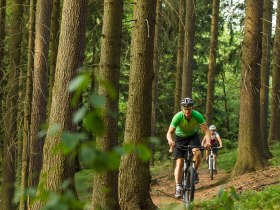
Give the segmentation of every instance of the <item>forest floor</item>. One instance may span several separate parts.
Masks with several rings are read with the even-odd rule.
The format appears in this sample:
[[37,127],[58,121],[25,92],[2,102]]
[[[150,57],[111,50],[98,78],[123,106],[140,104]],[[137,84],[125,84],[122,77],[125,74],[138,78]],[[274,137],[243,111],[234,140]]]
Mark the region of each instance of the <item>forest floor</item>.
[[[280,182],[280,167],[270,167],[263,170],[242,175],[237,178],[230,179],[230,175],[231,174],[219,169],[217,175],[214,175],[214,179],[211,181],[208,170],[205,165],[203,166],[198,170],[200,180],[198,184],[196,184],[195,200],[205,200],[210,199],[216,196],[220,188],[228,189],[230,186],[234,187],[237,192],[240,193],[245,190],[252,190],[259,191],[266,187]],[[174,199],[175,187],[173,173],[170,166],[170,169],[160,172],[154,175],[152,181],[152,186],[151,195],[154,203],[160,208],[172,204],[176,203],[180,204],[182,201]]]

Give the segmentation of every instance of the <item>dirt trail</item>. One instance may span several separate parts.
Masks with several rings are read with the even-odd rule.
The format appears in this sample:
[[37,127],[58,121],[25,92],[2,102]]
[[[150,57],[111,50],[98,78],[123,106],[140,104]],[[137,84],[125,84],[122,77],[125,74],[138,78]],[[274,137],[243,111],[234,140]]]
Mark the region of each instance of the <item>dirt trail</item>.
[[[199,173],[200,182],[196,185],[195,200],[205,200],[211,198],[213,198],[221,187],[226,188],[233,186],[238,192],[242,192],[244,190],[254,190],[258,191],[263,189],[264,187],[279,183],[280,181],[280,167],[270,167],[263,170],[246,174],[234,179],[229,180],[230,174],[225,172],[226,171],[219,170],[217,175],[214,176],[214,180],[211,180],[207,169],[201,169],[198,171]],[[164,206],[168,205],[172,203],[181,203],[181,201],[174,199],[174,190],[175,188],[174,183],[173,176],[171,171],[166,171],[162,174],[154,177],[154,182],[152,185],[152,189],[151,193],[154,203],[160,208]]]

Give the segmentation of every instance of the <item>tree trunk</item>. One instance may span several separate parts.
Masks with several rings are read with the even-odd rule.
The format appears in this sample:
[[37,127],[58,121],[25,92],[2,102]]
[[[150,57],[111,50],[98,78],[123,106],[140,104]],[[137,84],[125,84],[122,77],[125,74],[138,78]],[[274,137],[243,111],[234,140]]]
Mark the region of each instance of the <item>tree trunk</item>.
[[180,109],[180,103],[182,92],[182,74],[183,68],[184,48],[184,38],[185,32],[184,28],[185,16],[185,8],[186,10],[185,4],[185,0],[179,0],[179,13],[178,11],[179,17],[179,25],[178,40],[177,59],[177,63],[176,82],[175,96],[174,109],[174,114],[176,114]]
[[22,37],[21,28],[22,24],[21,23],[23,11],[23,0],[13,0],[12,3],[12,13],[10,31],[10,41],[9,55],[8,78],[7,90],[6,103],[6,111],[4,119],[4,148],[5,152],[3,155],[3,182],[1,196],[1,210],[12,210],[16,208],[13,203],[14,191],[15,174],[16,160],[16,152],[17,122],[17,112],[18,92],[19,78],[20,53]]
[[57,54],[59,37],[59,33],[60,9],[60,0],[53,0],[52,3],[51,23],[51,27],[50,25],[51,30],[51,34],[50,51],[50,65],[48,77],[49,77],[49,81],[48,86],[49,84],[48,93],[48,106],[47,109],[49,114],[51,101],[52,95],[52,90],[54,78],[55,71],[56,65]]
[[[44,146],[43,166],[41,171],[37,195],[39,195],[43,190],[61,193],[61,185],[64,180],[68,179],[73,181],[74,177],[74,160],[64,155],[60,152],[54,153],[54,150],[60,143],[62,131],[74,131],[75,129],[72,123],[72,115],[73,111],[70,107],[71,95],[68,90],[68,86],[70,82],[74,77],[77,69],[82,66],[84,54],[85,25],[87,6],[87,0],[68,0],[64,1],[62,14],[61,29],[58,51],[56,71],[52,96],[52,100],[50,112],[49,127]],[[40,209],[47,201],[39,197],[31,207],[35,210]],[[54,134],[50,132],[50,131],[54,125],[59,125],[60,129]]]
[[246,3],[245,23],[242,58],[241,62],[242,66],[242,81],[241,86],[240,107],[239,130],[238,156],[237,161],[233,170],[232,175],[235,176],[264,168],[267,163],[266,159],[262,157],[260,134],[260,118],[259,114],[260,108],[260,96],[259,92],[260,88],[260,72],[261,52],[261,27],[262,9],[263,7],[262,0],[247,0]]
[[24,116],[23,135],[22,156],[21,181],[21,191],[19,209],[22,210],[26,210],[28,205],[25,198],[25,194],[24,194],[27,188],[28,184],[27,185],[28,179],[29,157],[30,126],[30,120],[31,122],[30,115],[31,109],[32,87],[32,74],[34,59],[33,60],[34,49],[35,27],[35,18],[36,4],[36,0],[30,0],[29,11],[29,22],[28,53],[28,57],[26,77],[26,85],[24,103]]
[[[2,120],[4,116],[4,108],[3,106],[4,102],[3,97],[4,99],[4,90],[5,84],[4,79],[4,67],[3,63],[5,55],[4,56],[5,48],[5,40],[6,32],[5,34],[6,26],[5,22],[6,18],[6,0],[0,0],[0,102],[2,106],[0,106],[0,116]],[[3,163],[3,137],[0,137],[0,164],[2,167]],[[2,177],[2,169],[0,169],[0,177]],[[2,186],[2,181],[0,181],[0,186]]]
[[264,0],[263,22],[262,31],[262,49],[261,72],[261,78],[260,101],[260,123],[261,139],[264,156],[264,157],[268,159],[272,157],[272,155],[269,150],[268,145],[268,106],[269,84],[270,67],[271,51],[271,44],[272,22],[272,16],[273,2],[270,0]]
[[279,30],[280,22],[280,5],[278,2],[276,25],[276,29],[274,41],[273,58],[272,80],[272,84],[271,103],[271,117],[270,121],[269,138],[269,143],[271,144],[280,141],[280,100],[280,48],[280,28]]
[[[103,119],[105,127],[103,136],[96,139],[97,148],[107,152],[112,151],[113,148],[118,145],[118,118],[113,116],[112,113],[118,114],[119,89],[121,42],[122,40],[122,28],[123,6],[123,0],[116,0],[112,2],[111,0],[105,0],[104,3],[103,28],[102,33],[100,67],[100,73],[101,79],[110,83],[114,88],[117,94],[114,98],[110,96],[107,89],[103,86],[99,86],[99,94],[106,97],[105,111],[105,115]],[[94,183],[92,199],[93,202],[92,209],[119,209],[118,196],[118,171],[107,171],[100,174],[94,174]]]
[[[156,20],[155,31],[154,40],[153,61],[153,70],[154,74],[152,88],[152,103],[151,124],[151,136],[156,138],[157,134],[156,123],[157,121],[156,116],[156,112],[158,105],[158,75],[160,64],[160,57],[159,59],[160,54],[159,49],[160,51],[160,46],[161,34],[160,30],[161,24],[161,16],[162,4],[161,0],[157,0],[156,7]],[[155,164],[154,163],[155,144],[152,144],[151,147],[152,154],[151,161],[151,165]]]
[[216,57],[217,51],[216,53],[218,42],[218,27],[219,7],[219,0],[213,0],[212,2],[211,29],[210,48],[209,59],[208,78],[207,91],[206,114],[206,121],[208,125],[214,124],[213,123],[213,115],[214,97],[215,87],[216,61]]
[[51,5],[52,7],[51,0],[37,0],[36,14],[35,37],[34,60],[33,89],[32,100],[31,116],[30,135],[30,153],[29,176],[29,181],[28,186],[33,187],[37,186],[42,165],[42,158],[43,146],[44,142],[43,139],[38,137],[38,134],[40,130],[40,126],[46,121],[47,91],[47,84],[48,79],[47,75],[48,61],[49,41],[50,37],[50,33]]
[[192,97],[192,85],[193,65],[194,44],[195,30],[195,8],[196,0],[186,0],[186,9],[185,26],[185,30],[184,51],[183,71],[182,86],[182,98],[188,97]]
[[[136,147],[140,144],[142,144],[149,148],[148,138],[151,136],[151,117],[152,87],[153,72],[152,68],[153,64],[153,49],[155,23],[156,1],[144,0],[138,0],[134,5],[133,15],[134,25],[132,31],[131,58],[131,63],[129,87],[128,106],[125,128],[124,144],[131,144]],[[150,195],[150,182],[151,178],[149,168],[149,162],[140,160],[136,153],[134,151],[133,153],[124,155],[121,159],[119,178],[119,201],[121,209],[125,210],[132,209],[155,209],[155,206],[152,201]]]
[[225,72],[222,72],[222,83],[223,87],[224,99],[225,117],[225,127],[227,132],[226,132],[228,136],[226,137],[229,139],[231,139],[230,130],[230,123],[229,114],[228,103],[227,98],[226,83],[226,77]]
[[[6,19],[6,0],[0,0],[0,81],[1,81],[0,86],[0,97],[2,101],[3,95],[3,85],[2,86],[1,84],[3,84],[4,71],[3,61],[4,59],[5,39],[6,33],[5,35],[6,25],[5,23]],[[0,107],[0,113],[2,117],[2,107]]]

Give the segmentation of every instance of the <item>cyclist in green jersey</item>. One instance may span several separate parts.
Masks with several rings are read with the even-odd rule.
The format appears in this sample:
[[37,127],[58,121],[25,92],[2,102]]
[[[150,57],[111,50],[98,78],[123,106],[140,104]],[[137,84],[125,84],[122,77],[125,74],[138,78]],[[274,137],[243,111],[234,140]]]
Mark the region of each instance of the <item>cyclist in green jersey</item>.
[[[183,163],[184,163],[184,158],[186,151],[180,149],[177,147],[190,145],[195,146],[201,146],[200,138],[198,134],[198,130],[201,129],[204,133],[206,137],[205,144],[206,148],[210,146],[210,132],[203,116],[197,111],[193,109],[194,101],[190,98],[184,98],[181,102],[181,107],[182,111],[178,112],[173,118],[170,125],[167,133],[167,137],[168,143],[170,147],[174,147],[174,158],[176,161],[176,166],[174,171],[174,175],[176,184],[176,189],[175,198],[181,198],[181,192],[182,188],[181,184]],[[193,149],[194,156],[195,168],[197,170],[200,164],[201,160],[201,151],[198,149]],[[199,181],[198,173],[196,173],[195,178],[196,183],[200,182]]]

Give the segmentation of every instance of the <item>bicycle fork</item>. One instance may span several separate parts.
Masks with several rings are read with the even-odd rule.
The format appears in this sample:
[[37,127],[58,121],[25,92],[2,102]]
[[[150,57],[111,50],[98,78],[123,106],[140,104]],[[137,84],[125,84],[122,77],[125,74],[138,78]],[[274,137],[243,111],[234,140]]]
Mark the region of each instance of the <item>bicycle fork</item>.
[[[209,170],[213,169],[213,170],[217,169],[215,167],[215,159],[213,153],[212,155],[212,151],[211,154],[209,156],[208,162],[208,166]],[[212,166],[214,168],[211,168],[211,164]]]

